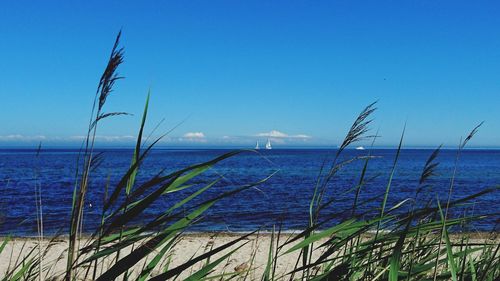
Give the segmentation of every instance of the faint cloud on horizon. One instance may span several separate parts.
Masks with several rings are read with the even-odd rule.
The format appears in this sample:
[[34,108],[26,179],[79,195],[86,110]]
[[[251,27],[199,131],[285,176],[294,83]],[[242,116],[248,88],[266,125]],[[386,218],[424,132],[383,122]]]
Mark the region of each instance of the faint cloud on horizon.
[[0,135],[0,141],[5,142],[19,141],[20,142],[38,141],[42,141],[47,139],[47,137],[42,135],[32,136],[26,136],[18,134],[14,134],[10,135]]
[[202,132],[188,132],[183,135],[183,138],[205,138],[205,134]]
[[287,134],[276,130],[273,130],[269,132],[265,132],[256,134],[257,137],[261,137],[276,138],[283,139],[287,138],[292,139],[309,139],[313,137],[304,134],[290,135]]
[[[311,140],[311,136],[304,134],[291,135],[277,130],[272,130],[269,132],[264,132],[252,135],[235,136],[229,135],[208,138],[203,132],[199,131],[185,133],[180,136],[166,136],[159,142],[160,144],[185,145],[207,144],[214,145],[252,145],[259,140],[263,142],[268,139],[275,143],[286,144],[302,144]],[[24,145],[34,145],[41,142],[47,145],[74,145],[79,144],[87,138],[83,135],[65,136],[49,136],[39,135],[29,136],[18,134],[12,134],[8,135],[0,135],[0,144],[11,145],[18,143]],[[98,135],[94,137],[97,144],[111,145],[114,144],[123,145],[134,144],[138,136],[128,135]],[[153,135],[150,139],[156,139]]]
[[189,132],[182,135],[184,136],[178,139],[181,142],[191,142],[206,143],[207,141],[205,134],[202,132]]

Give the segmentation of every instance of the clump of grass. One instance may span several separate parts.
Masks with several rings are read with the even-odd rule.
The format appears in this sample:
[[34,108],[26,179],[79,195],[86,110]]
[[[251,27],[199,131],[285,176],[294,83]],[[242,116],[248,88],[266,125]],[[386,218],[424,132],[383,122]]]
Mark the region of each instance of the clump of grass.
[[[379,211],[379,216],[371,219],[360,219],[353,211],[351,218],[342,220],[326,230],[318,230],[322,226],[335,219],[335,217],[328,217],[321,221],[317,215],[312,218],[308,228],[281,246],[285,246],[292,242],[297,243],[284,254],[300,251],[302,258],[302,266],[296,266],[292,273],[300,273],[302,278],[309,280],[423,280],[427,279],[478,280],[494,280],[500,271],[498,251],[498,241],[490,243],[474,243],[460,244],[465,239],[458,237],[454,240],[450,239],[449,231],[450,227],[458,228],[484,218],[486,216],[467,216],[449,219],[444,212],[438,199],[420,204],[418,194],[428,188],[427,180],[437,172],[439,147],[430,155],[423,169],[416,191],[415,197],[406,199],[388,208],[387,200],[391,192],[391,185],[402,146],[404,133],[404,129],[389,176]],[[450,188],[446,209],[458,208],[463,204],[485,194],[498,191],[498,186],[482,191],[470,196],[452,201]],[[366,158],[364,164],[359,185],[349,190],[355,192],[353,210],[355,210],[359,189],[363,182],[369,158]],[[412,201],[412,207],[401,215],[394,212]],[[366,108],[357,119],[352,128],[356,128],[361,118],[366,118]],[[477,131],[476,126],[465,140],[470,140]],[[334,159],[334,164],[345,147],[341,146]],[[312,260],[314,252],[319,252],[319,258]],[[465,147],[462,141],[458,154]],[[446,248],[441,248],[441,242],[445,241]],[[335,197],[326,203],[334,204]],[[456,172],[450,177],[453,183]],[[313,245],[321,240],[320,246]],[[477,276],[482,276],[487,279],[478,279]],[[346,139],[352,134],[350,130]]]
[[[494,280],[500,275],[499,250],[498,240],[475,241],[459,231],[469,229],[470,224],[488,216],[467,215],[451,217],[452,210],[488,193],[498,192],[498,185],[469,196],[452,200],[453,187],[461,151],[478,130],[479,125],[460,143],[445,205],[437,198],[420,194],[430,194],[432,183],[428,182],[438,171],[440,146],[430,154],[423,168],[413,196],[391,206],[388,199],[394,191],[392,185],[404,139],[404,130],[382,194],[360,202],[363,188],[371,179],[366,176],[375,155],[371,148],[365,155],[343,160],[343,152],[351,145],[361,140],[372,139],[372,148],[379,134],[369,135],[376,103],[372,103],[362,110],[354,122],[332,160],[325,159],[314,187],[309,207],[309,220],[301,232],[284,235],[281,225],[272,227],[269,246],[265,252],[266,260],[260,280],[271,280]],[[162,171],[145,180],[137,181],[143,163],[153,148],[164,136],[160,136],[147,145],[143,141],[150,97],[148,93],[139,129],[135,148],[130,165],[116,184],[111,184],[109,177],[105,185],[100,226],[88,237],[83,237],[83,208],[92,172],[102,161],[103,154],[94,154],[95,138],[99,123],[107,118],[127,114],[123,112],[104,113],[106,102],[120,76],[117,71],[123,60],[123,50],[120,46],[121,31],[115,41],[106,67],[99,81],[90,117],[86,139],[83,143],[74,187],[65,272],[60,276],[55,276],[52,265],[45,265],[41,262],[58,239],[55,235],[42,251],[41,243],[13,261],[11,253],[10,265],[2,280],[29,280],[62,277],[69,281],[80,279],[105,280],[163,280],[183,278],[187,280],[250,280],[257,267],[253,264],[259,251],[254,249],[248,264],[238,269],[226,271],[229,258],[248,243],[248,238],[259,230],[245,234],[221,245],[207,247],[184,262],[174,266],[172,262],[176,257],[173,250],[188,228],[202,219],[204,214],[221,200],[266,182],[274,173],[256,183],[247,183],[209,197],[207,192],[219,184],[223,176],[214,178],[207,182],[196,180],[220,162],[247,151],[233,151],[206,162],[197,164],[166,174]],[[332,213],[324,212],[342,198],[326,193],[346,166],[359,161],[363,163],[358,182],[343,193],[352,195],[352,207]],[[137,224],[134,219],[141,217],[153,204],[181,191],[192,191],[189,195],[172,204],[154,217]],[[280,262],[291,254],[297,257],[296,263],[286,273],[278,270]],[[380,207],[367,211],[358,210],[369,201],[380,201]],[[7,237],[0,245],[0,255],[10,241]],[[37,188],[37,205],[41,206],[40,192]],[[351,214],[347,219],[342,213]],[[450,234],[452,228],[458,232]],[[216,271],[224,264],[222,271]]]

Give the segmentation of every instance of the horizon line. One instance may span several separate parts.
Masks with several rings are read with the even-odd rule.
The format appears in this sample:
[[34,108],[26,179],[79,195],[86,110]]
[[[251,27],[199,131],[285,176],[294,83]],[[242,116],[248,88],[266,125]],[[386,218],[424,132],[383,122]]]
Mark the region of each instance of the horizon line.
[[[236,149],[242,149],[255,150],[255,148],[243,145],[203,145],[158,145],[152,148],[166,150],[170,149],[175,150],[181,149],[198,150],[215,149],[213,150]],[[298,149],[338,149],[338,145],[282,145],[278,146],[274,146],[271,150]],[[360,151],[374,149],[397,149],[397,145],[374,145],[373,147],[358,145],[354,145],[346,148],[346,150],[357,150],[358,147],[364,147]],[[0,145],[0,150],[20,149],[21,150],[37,150],[39,146],[27,145]],[[94,149],[135,149],[135,145],[128,145],[96,145]],[[75,145],[51,145],[43,146],[42,144],[41,149],[63,149],[78,150],[82,147]],[[437,149],[437,145],[409,145],[400,147],[402,150],[409,149],[423,149],[427,150],[432,149]],[[463,148],[465,150],[496,150],[500,149],[500,146],[471,146]],[[450,150],[454,150],[458,149],[458,146],[442,146],[441,149]],[[257,150],[265,151],[269,149],[262,148]]]

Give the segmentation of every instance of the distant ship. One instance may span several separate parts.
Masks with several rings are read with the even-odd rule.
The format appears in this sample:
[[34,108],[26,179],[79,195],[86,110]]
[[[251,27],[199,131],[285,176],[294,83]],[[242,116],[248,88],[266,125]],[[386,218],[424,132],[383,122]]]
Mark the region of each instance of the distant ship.
[[363,146],[359,146],[354,149],[358,150],[365,150],[365,148]]
[[267,149],[272,149],[272,148],[271,144],[270,139],[268,139],[266,144],[265,147]]
[[256,143],[255,149],[258,150],[260,149],[258,140]]

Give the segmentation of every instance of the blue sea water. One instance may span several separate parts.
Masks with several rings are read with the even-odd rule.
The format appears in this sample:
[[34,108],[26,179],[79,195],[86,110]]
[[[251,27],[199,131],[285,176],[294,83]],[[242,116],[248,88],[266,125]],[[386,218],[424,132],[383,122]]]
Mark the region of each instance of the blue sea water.
[[[325,149],[275,149],[243,153],[223,161],[192,181],[193,187],[179,192],[168,194],[134,221],[139,223],[154,217],[179,200],[187,196],[199,187],[219,178],[219,182],[200,197],[193,201],[194,204],[240,186],[256,182],[276,172],[274,176],[262,184],[220,201],[197,223],[189,230],[196,231],[248,231],[281,223],[286,230],[302,229],[307,225],[309,204],[322,163],[326,160],[327,166],[331,164],[334,151]],[[77,163],[78,150],[66,149],[45,149],[37,156],[36,150],[20,149],[1,149],[0,154],[0,235],[12,234],[29,236],[36,233],[35,185],[39,184],[42,191],[43,214],[45,233],[54,233],[67,228],[69,217]],[[451,199],[461,198],[500,184],[500,150],[463,150],[458,165]],[[87,233],[93,230],[99,225],[105,186],[108,178],[112,189],[129,167],[133,153],[131,149],[103,149],[103,162],[92,174],[85,209],[84,228]],[[137,178],[138,183],[144,182],[164,169],[164,174],[211,159],[229,151],[221,149],[157,149],[152,151],[142,166]],[[432,151],[428,149],[403,149],[397,163],[388,201],[390,207],[407,198],[413,198],[425,163]],[[326,191],[325,200],[334,199],[331,205],[323,211],[323,215],[336,214],[336,219],[348,218],[354,199],[354,191],[348,191],[358,184],[364,161],[355,161],[342,168],[332,180]],[[384,194],[396,153],[394,149],[376,149],[371,153],[378,157],[370,160],[365,178],[370,179],[362,188],[359,202]],[[446,201],[455,164],[456,150],[442,150],[437,159],[439,163],[437,174],[430,178],[421,199]],[[494,230],[498,221],[498,208],[499,192],[495,191],[475,199],[451,215],[457,216],[467,209],[468,214],[494,214],[488,218],[474,223],[473,230]],[[358,209],[358,213],[379,208],[382,198],[367,202]],[[341,160],[366,155],[368,150],[345,150]]]

